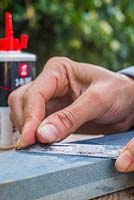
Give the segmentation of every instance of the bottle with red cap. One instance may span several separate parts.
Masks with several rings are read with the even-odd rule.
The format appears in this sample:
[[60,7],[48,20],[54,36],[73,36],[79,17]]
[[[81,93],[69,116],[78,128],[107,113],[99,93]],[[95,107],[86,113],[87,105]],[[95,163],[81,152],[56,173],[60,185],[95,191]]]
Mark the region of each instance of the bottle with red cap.
[[17,141],[19,134],[13,126],[10,120],[9,114],[10,112],[7,101],[10,93],[17,88],[23,85],[32,81],[34,77],[36,55],[30,53],[22,52],[21,50],[25,48],[27,48],[28,39],[28,35],[24,34],[21,35],[20,40],[18,38],[14,38],[12,22],[12,17],[11,13],[7,12],[5,15],[6,26],[5,29],[5,38],[1,38],[0,41],[0,147],[1,149],[5,149],[12,148]]

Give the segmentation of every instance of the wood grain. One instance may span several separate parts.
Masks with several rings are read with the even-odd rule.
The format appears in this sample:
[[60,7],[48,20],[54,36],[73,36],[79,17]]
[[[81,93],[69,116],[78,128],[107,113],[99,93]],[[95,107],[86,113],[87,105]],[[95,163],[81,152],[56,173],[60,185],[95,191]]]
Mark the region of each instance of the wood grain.
[[92,200],[134,200],[134,188],[130,188],[130,189],[123,190],[118,192],[109,194],[101,197],[95,198]]

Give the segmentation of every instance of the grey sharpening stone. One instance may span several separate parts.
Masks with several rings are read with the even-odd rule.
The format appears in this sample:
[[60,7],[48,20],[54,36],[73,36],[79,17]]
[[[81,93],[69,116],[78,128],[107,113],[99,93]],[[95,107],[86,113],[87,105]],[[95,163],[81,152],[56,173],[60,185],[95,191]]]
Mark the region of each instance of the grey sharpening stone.
[[[20,152],[15,152],[14,151],[10,152],[0,153],[0,200],[86,200],[90,199],[113,192],[128,188],[134,186],[134,173],[120,173],[115,170],[114,165],[114,161],[109,159],[95,158],[74,156],[52,155],[37,155]],[[85,140],[78,143],[93,144],[108,144],[125,145],[134,135],[134,131],[130,131],[123,134],[119,134],[107,136],[97,139]]]

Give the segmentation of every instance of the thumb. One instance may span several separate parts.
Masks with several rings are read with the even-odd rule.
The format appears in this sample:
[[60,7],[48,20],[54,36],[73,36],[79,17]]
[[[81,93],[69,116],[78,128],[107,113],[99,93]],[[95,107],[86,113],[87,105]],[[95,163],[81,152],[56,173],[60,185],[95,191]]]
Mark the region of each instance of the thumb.
[[37,138],[39,142],[44,143],[49,143],[58,142],[62,140],[68,136],[73,132],[75,132],[80,126],[86,122],[94,119],[100,115],[102,111],[102,107],[98,103],[98,96],[97,94],[93,94],[93,92],[87,90],[84,94],[83,94],[75,101],[69,106],[48,116],[40,125],[37,130],[36,135]]
[[[37,138],[39,142],[44,143],[51,143],[60,141],[67,137],[70,134],[75,130],[76,125],[76,120],[78,121],[75,114],[72,114],[72,111],[69,111],[68,109],[64,109],[62,110],[57,112],[51,115],[44,120],[40,125],[37,131]],[[77,125],[78,127],[78,122]]]
[[123,172],[129,172],[134,171],[134,138],[132,138],[129,142],[124,148],[121,154],[116,161],[115,166],[118,171]]

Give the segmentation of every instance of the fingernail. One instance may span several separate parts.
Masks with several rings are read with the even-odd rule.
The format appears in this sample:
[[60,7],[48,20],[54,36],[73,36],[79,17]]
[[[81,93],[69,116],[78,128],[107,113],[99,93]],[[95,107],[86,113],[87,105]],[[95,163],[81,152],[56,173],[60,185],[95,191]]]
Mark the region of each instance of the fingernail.
[[27,146],[22,142],[22,137],[20,136],[16,144],[15,149],[16,150],[22,149],[23,148]]
[[132,155],[131,154],[129,150],[125,150],[119,157],[116,162],[116,166],[118,170],[123,172],[124,171],[125,171],[129,168],[133,161]]
[[58,130],[57,129],[54,125],[50,124],[44,124],[46,125],[42,125],[38,130],[38,133],[42,136],[47,143],[49,143],[56,142],[56,141],[58,138],[57,133],[58,135]]
[[21,148],[22,145],[21,144],[21,139],[19,138],[16,144],[15,149],[16,150],[22,149]]

